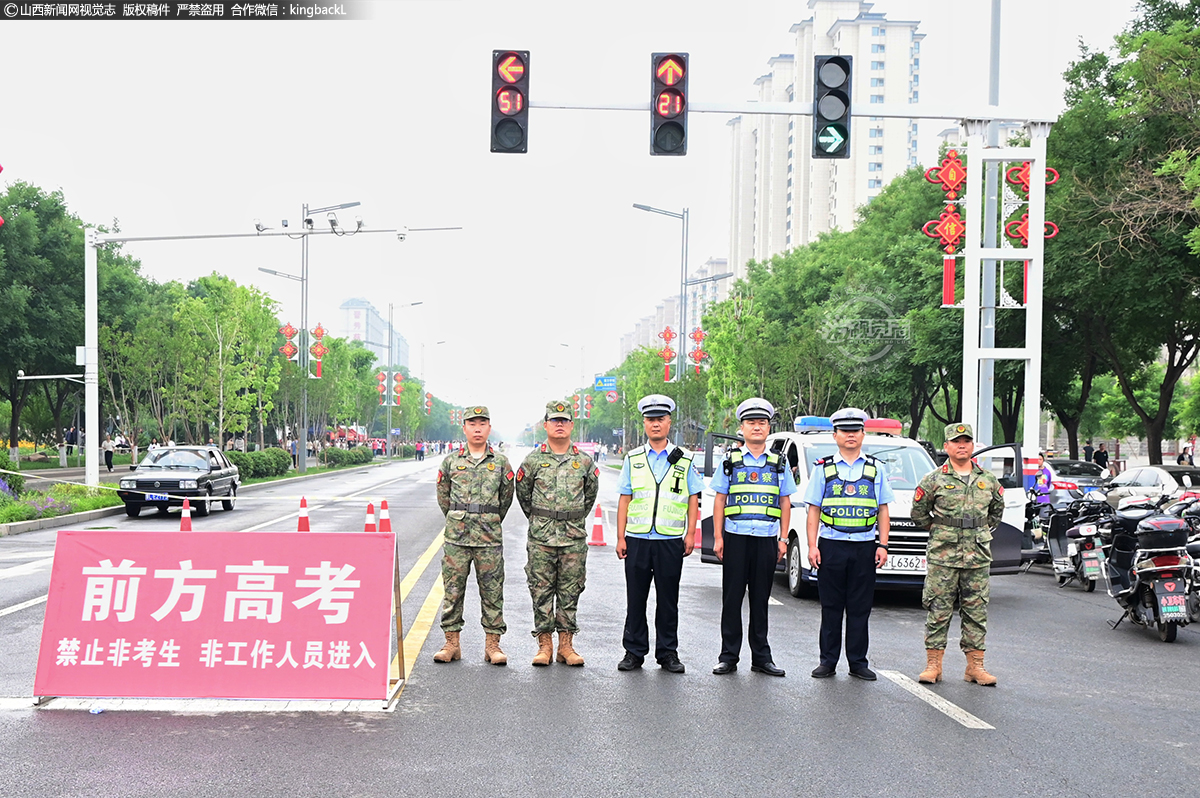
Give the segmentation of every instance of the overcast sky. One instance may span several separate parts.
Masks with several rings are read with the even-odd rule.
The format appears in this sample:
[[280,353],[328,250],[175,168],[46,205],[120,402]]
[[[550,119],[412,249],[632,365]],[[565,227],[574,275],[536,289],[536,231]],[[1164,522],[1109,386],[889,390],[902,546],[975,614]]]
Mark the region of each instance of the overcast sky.
[[[284,217],[297,227],[303,202],[315,207],[359,200],[363,205],[339,216],[348,225],[360,212],[368,227],[463,226],[462,232],[414,233],[402,244],[389,235],[312,239],[309,322],[340,332],[340,304],[349,297],[366,296],[386,318],[388,304],[424,303],[397,313],[396,325],[412,344],[411,366],[437,395],[455,404],[490,404],[497,431],[512,436],[580,382],[581,348],[587,378],[618,364],[620,337],[667,295],[679,293],[679,222],[631,208],[635,202],[691,213],[690,266],[728,255],[730,144],[725,114],[691,114],[687,157],[649,157],[647,112],[531,111],[528,155],[490,154],[488,136],[492,49],[529,49],[532,98],[646,102],[650,52],[674,49],[690,53],[692,101],[749,101],[770,57],[795,50],[790,26],[810,16],[806,2],[562,3],[395,0],[373,4],[372,22],[0,22],[0,62],[7,77],[0,101],[0,182],[24,181],[64,192],[71,210],[90,223],[119,224],[129,234],[160,235],[251,231],[256,218],[275,228]],[[1001,105],[1052,118],[1062,108],[1062,71],[1078,51],[1078,40],[1104,48],[1132,16],[1133,0],[1003,0]],[[986,105],[989,2],[881,0],[871,9],[892,19],[922,22],[921,99]],[[281,303],[280,318],[299,324],[299,284],[258,273],[258,266],[299,273],[300,243],[275,239],[128,244],[152,279],[184,281],[215,271],[264,288]],[[922,122],[920,159],[929,166],[944,120]],[[654,8],[685,9],[673,17]]]

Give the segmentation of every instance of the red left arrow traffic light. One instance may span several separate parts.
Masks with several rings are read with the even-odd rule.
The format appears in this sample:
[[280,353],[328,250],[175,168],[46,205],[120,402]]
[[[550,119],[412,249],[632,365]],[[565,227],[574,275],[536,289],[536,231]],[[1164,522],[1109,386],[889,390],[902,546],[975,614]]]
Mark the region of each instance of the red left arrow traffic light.
[[491,109],[491,151],[506,153],[527,153],[529,91],[529,51],[495,50],[493,56]]

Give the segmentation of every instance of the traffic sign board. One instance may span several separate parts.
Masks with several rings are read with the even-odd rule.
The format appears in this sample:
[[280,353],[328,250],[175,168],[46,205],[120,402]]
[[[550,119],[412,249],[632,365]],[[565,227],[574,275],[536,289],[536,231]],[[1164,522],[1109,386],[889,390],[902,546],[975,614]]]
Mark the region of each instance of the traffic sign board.
[[602,391],[613,390],[617,388],[616,380],[616,376],[597,376],[595,379],[594,390]]
[[609,403],[614,403],[618,401],[619,397],[618,392],[614,390],[606,392],[606,398]]
[[402,429],[400,428],[395,428],[391,429],[391,434],[394,435],[398,435],[402,433]]

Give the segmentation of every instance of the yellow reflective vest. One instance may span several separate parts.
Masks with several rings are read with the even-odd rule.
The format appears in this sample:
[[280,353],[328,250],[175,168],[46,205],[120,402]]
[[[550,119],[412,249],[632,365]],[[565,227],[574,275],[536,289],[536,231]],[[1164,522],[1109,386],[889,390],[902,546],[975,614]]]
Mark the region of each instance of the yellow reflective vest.
[[632,495],[627,511],[626,532],[632,534],[649,534],[652,529],[662,536],[683,536],[686,532],[689,497],[688,488],[688,472],[692,467],[692,455],[677,447],[670,453],[673,458],[679,452],[679,456],[667,469],[661,482],[656,481],[649,463],[646,447],[642,446],[629,452]]

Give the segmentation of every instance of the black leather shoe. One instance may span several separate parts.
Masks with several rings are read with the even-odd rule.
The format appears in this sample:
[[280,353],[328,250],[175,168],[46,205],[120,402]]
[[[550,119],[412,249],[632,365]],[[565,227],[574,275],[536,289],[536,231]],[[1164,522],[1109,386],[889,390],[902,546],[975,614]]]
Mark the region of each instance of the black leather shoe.
[[813,678],[827,678],[832,676],[836,673],[834,665],[820,664],[810,673]]
[[750,666],[753,672],[763,673],[771,676],[780,677],[785,676],[785,670],[776,666],[773,662],[769,661],[760,664]]
[[669,672],[674,673],[681,674],[685,672],[685,665],[679,660],[677,656],[670,655],[659,661],[660,667]]
[[867,681],[875,681],[877,678],[876,674],[872,670],[865,666],[851,669],[850,674],[856,678]]
[[713,669],[713,674],[718,675],[724,675],[732,673],[736,671],[737,667],[736,663],[721,661]]
[[625,657],[618,663],[617,668],[620,671],[630,671],[641,668],[643,662],[642,658],[636,657],[630,653],[626,653]]

